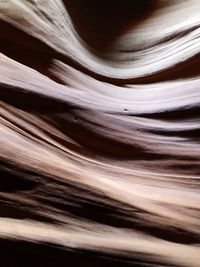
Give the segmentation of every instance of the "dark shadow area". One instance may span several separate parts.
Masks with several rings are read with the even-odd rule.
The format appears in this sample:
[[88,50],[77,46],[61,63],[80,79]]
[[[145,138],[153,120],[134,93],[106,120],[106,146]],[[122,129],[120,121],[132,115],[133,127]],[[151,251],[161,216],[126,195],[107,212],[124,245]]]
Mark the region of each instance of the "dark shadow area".
[[[69,249],[47,243],[37,243],[25,241],[14,240],[4,239],[0,239],[1,259],[1,263],[3,267],[47,267],[45,266],[52,267],[111,267],[155,267],[169,267],[166,263],[160,263],[151,256],[146,256],[141,253],[131,253],[131,257],[124,251],[121,252],[121,255],[112,254],[109,250],[107,253],[100,252],[96,252],[84,249]],[[176,266],[170,264],[170,267],[175,267]]]
[[0,50],[2,53],[23,64],[39,70],[40,71],[45,73],[45,71],[51,63],[51,54],[53,53],[52,49],[39,40],[31,36],[19,29],[18,29],[11,25],[3,21],[0,21],[0,38],[1,36]]
[[64,0],[65,4],[73,23],[76,30],[80,36],[87,44],[94,53],[103,53],[109,50],[115,40],[121,35],[131,28],[132,28],[142,22],[147,18],[152,15],[159,1],[153,0],[148,1],[144,0],[108,0],[110,1],[104,0],[99,1],[87,0]]
[[138,117],[142,117],[144,116],[147,118],[162,120],[171,121],[180,122],[187,119],[190,120],[198,120],[200,116],[200,107],[196,106],[192,107],[193,106],[183,109],[183,108],[175,110],[170,110],[162,111],[159,113],[146,114],[138,115]]
[[36,174],[35,174],[29,170],[26,170],[26,171],[18,166],[14,166],[4,161],[0,161],[1,170],[0,171],[0,177],[4,177],[5,178],[1,180],[0,187],[0,191],[9,192],[9,193],[13,193],[16,191],[28,191],[34,189],[38,184],[37,178]]
[[35,70],[57,82],[61,83],[61,81],[56,77],[49,72],[49,69],[52,63],[52,59],[55,52],[51,48],[41,41],[31,36],[19,29],[18,29],[11,25],[3,21],[0,21],[0,36],[1,40],[0,45],[0,52],[12,59]]
[[[30,206],[26,203],[22,203],[21,201],[25,196],[30,194],[34,194],[34,190],[40,185],[39,180],[40,175],[36,172],[15,165],[7,161],[1,160],[0,163],[1,168],[0,175],[1,179],[0,186],[0,217],[7,217],[17,219],[29,219],[41,221],[45,222],[54,223],[48,216],[43,216],[37,213],[37,210]],[[17,197],[21,196],[21,200]]]

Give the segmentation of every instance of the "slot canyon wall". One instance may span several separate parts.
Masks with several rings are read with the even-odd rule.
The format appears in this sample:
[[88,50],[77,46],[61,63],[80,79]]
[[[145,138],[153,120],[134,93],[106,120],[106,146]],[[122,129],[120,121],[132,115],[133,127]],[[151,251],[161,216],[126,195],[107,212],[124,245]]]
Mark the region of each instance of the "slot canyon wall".
[[0,0],[0,147],[1,163],[0,196],[0,262],[2,267],[56,266],[119,267],[200,267],[200,42],[200,0],[194,0],[47,0]]

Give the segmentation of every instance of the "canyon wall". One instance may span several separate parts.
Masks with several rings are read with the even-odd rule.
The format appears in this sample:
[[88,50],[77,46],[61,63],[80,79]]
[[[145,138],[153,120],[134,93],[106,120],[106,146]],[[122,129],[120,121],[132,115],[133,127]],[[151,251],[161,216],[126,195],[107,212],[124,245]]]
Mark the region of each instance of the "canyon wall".
[[200,75],[200,0],[163,0],[157,1],[145,0],[0,0],[0,101],[1,105],[0,130],[1,179],[0,184],[0,235],[1,263],[3,267],[56,266],[80,266],[153,267],[157,266],[200,267]]

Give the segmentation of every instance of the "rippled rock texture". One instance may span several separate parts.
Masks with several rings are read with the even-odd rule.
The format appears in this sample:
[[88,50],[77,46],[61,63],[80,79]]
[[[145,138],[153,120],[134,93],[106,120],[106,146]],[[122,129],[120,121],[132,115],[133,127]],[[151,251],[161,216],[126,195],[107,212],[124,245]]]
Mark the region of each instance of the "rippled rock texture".
[[1,166],[0,195],[0,232],[1,266],[11,267],[48,266],[114,266],[119,267],[127,266],[153,267],[157,266],[200,267],[200,55],[200,0],[153,1],[147,0],[0,0],[0,83],[1,113],[0,138]]

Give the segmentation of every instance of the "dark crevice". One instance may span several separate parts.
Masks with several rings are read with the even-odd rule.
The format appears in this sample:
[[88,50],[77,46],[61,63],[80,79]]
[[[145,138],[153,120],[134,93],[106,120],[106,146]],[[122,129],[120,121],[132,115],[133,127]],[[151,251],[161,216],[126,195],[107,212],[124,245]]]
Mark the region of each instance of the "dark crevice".
[[2,239],[0,240],[1,258],[1,263],[6,267],[33,267],[42,267],[46,266],[51,267],[81,267],[79,266],[88,267],[108,267],[112,266],[117,267],[131,267],[129,266],[138,267],[174,267],[179,265],[169,265],[165,263],[159,263],[151,256],[145,255],[141,253],[131,253],[131,257],[127,252],[119,252],[121,256],[108,251],[109,252],[95,252],[91,250],[75,249],[66,248],[48,243],[38,243],[16,240]]

